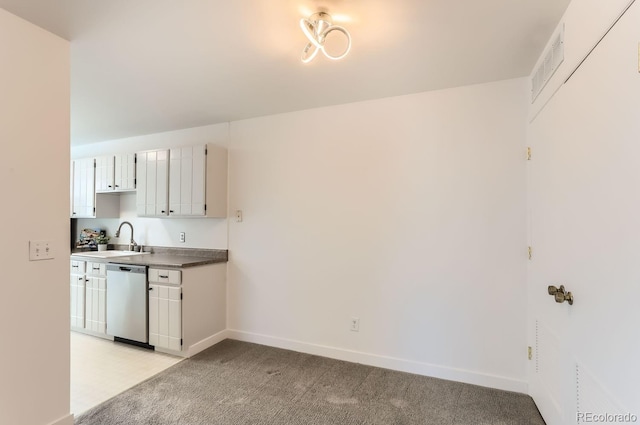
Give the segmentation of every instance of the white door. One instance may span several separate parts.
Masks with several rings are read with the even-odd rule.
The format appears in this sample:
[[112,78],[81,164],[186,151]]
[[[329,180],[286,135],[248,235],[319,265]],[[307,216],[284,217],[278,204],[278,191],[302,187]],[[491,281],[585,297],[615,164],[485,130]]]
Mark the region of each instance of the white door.
[[95,188],[96,192],[110,192],[114,190],[114,156],[102,156],[95,159],[96,164],[95,169]]
[[138,216],[147,216],[147,206],[148,205],[147,196],[147,152],[137,153],[137,179],[136,202],[136,211]]
[[138,216],[163,216],[168,215],[168,192],[169,160],[167,150],[143,152],[137,154],[137,191],[136,196],[137,212]]
[[149,284],[149,344],[158,347],[177,351],[181,350],[182,327],[181,316],[181,288],[154,284]]
[[106,278],[94,277],[88,277],[86,283],[86,310],[85,325],[86,329],[99,333],[106,333]]
[[[640,75],[638,71],[638,42],[640,38],[640,1],[625,15],[573,76],[556,94],[531,125],[529,134],[532,151],[529,180],[532,257],[529,276],[529,322],[534,353],[530,369],[530,391],[548,425],[602,422],[622,422],[623,418],[640,420],[640,330],[640,309],[637,304],[640,299]],[[547,292],[548,285],[562,285],[574,295],[574,305],[558,304]]]
[[95,213],[95,163],[93,158],[73,160],[73,200],[72,217],[77,218],[90,217],[94,217]]
[[114,184],[115,190],[121,191],[128,190],[132,190],[136,189],[136,154],[120,154],[115,156],[114,175]]
[[71,327],[84,328],[85,324],[85,275],[78,275],[70,274],[70,323]]
[[205,216],[205,211],[204,207],[205,203],[206,155],[206,145],[171,149],[170,154],[169,197],[169,211],[171,215],[192,216]]

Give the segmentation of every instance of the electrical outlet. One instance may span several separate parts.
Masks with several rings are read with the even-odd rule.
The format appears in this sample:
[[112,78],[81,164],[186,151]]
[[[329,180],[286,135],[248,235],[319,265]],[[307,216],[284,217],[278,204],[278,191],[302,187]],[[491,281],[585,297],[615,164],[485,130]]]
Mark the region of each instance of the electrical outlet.
[[53,253],[51,246],[52,245],[50,241],[45,241],[41,240],[39,241],[29,241],[29,260],[34,261],[52,259],[54,258]]
[[354,332],[359,332],[359,318],[356,317],[352,317],[351,319],[350,326],[350,330]]
[[184,243],[186,239],[185,236],[185,232],[180,232],[179,239],[180,242],[183,243]]

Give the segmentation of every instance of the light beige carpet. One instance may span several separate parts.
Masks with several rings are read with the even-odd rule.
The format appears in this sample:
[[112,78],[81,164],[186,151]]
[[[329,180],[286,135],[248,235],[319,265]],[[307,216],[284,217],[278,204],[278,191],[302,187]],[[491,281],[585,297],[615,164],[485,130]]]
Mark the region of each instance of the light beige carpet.
[[391,424],[468,425],[545,425],[532,400],[528,395],[496,390],[339,361],[270,347],[230,340],[226,340],[200,354],[180,363],[79,416],[75,425],[208,425],[245,424],[276,425],[295,424],[314,425]]

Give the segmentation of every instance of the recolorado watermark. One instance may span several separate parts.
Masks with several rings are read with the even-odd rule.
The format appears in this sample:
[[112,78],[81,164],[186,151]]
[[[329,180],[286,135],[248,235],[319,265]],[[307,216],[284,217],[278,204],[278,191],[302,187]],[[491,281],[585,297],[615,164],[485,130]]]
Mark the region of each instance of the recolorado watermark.
[[632,413],[620,414],[599,413],[587,412],[578,412],[576,416],[578,423],[636,423],[638,420],[638,416]]

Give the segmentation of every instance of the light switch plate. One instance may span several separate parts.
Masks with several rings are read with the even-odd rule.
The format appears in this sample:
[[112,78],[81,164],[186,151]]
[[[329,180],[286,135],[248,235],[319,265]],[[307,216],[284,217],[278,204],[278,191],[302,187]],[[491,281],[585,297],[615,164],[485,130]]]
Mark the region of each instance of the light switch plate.
[[41,240],[37,241],[29,241],[29,260],[34,261],[52,259],[54,258],[51,241],[45,240]]

